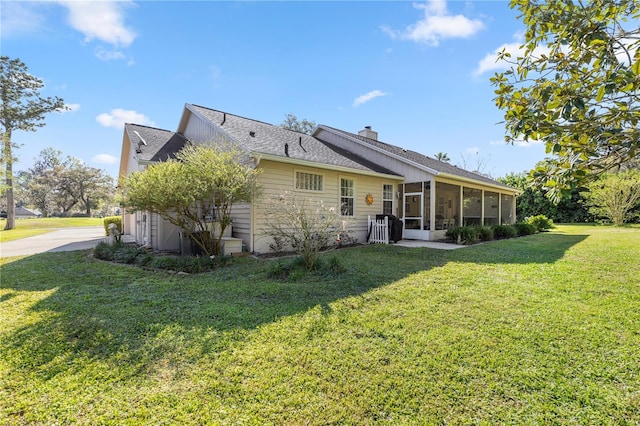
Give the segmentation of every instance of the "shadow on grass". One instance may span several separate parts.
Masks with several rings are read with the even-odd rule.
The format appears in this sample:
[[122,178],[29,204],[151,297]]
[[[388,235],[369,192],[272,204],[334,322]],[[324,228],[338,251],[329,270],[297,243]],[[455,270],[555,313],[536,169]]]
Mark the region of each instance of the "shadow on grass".
[[117,360],[118,365],[125,363],[143,368],[173,349],[166,347],[166,341],[194,343],[202,352],[225,351],[256,328],[284,317],[301,314],[319,305],[324,316],[331,312],[331,303],[347,297],[360,295],[415,273],[442,266],[451,261],[506,264],[552,263],[560,259],[569,248],[585,239],[584,235],[540,234],[534,236],[490,243],[453,251],[408,248],[393,246],[366,246],[342,250],[324,255],[338,257],[348,271],[338,276],[310,275],[298,281],[286,282],[270,280],[266,273],[272,260],[239,259],[232,265],[211,273],[186,276],[179,276],[97,261],[86,251],[41,254],[7,263],[2,268],[0,311],[36,316],[9,333],[0,333],[0,356],[13,362],[16,369],[37,368],[45,375],[55,374],[76,357]]

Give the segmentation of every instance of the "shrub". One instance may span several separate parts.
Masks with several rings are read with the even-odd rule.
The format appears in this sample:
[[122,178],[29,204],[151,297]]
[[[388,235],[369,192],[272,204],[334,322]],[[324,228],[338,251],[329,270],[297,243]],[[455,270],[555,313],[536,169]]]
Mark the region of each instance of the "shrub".
[[104,218],[103,219],[103,223],[105,230],[105,235],[109,236],[109,225],[112,223],[116,224],[118,230],[121,235],[123,231],[122,226],[122,217],[120,216],[109,216]]
[[457,241],[459,234],[459,227],[454,227],[452,228],[448,228],[446,232],[445,233],[445,238],[450,241]]
[[478,228],[473,226],[461,226],[460,229],[460,240],[465,244],[474,244],[479,241],[479,237]]
[[104,242],[99,242],[94,249],[93,255],[97,259],[108,261],[114,261],[114,254],[119,244],[111,245]]
[[515,223],[517,224],[512,225],[516,230],[518,236],[523,236],[535,234],[538,230],[533,224],[527,223]]
[[114,256],[113,260],[118,263],[122,263],[129,264],[135,263],[137,257],[145,253],[144,249],[133,246],[125,245],[118,244],[114,252]]
[[458,237],[460,236],[460,228],[462,227],[454,227],[452,228],[448,228],[445,234],[445,237],[449,240],[456,242],[458,241]]
[[539,215],[535,216],[526,218],[526,223],[530,224],[536,227],[537,230],[541,232],[551,229],[553,226],[553,221],[544,215]]
[[477,226],[478,237],[480,241],[490,241],[494,239],[494,235],[493,230],[491,227],[487,226],[479,226],[478,228]]
[[517,236],[517,230],[513,226],[509,225],[497,225],[493,227],[494,237],[497,239],[503,239],[512,238]]
[[445,234],[446,237],[454,241],[459,241],[464,244],[476,244],[479,240],[479,232],[478,227],[470,226],[463,226],[459,227],[449,228]]
[[317,269],[317,263],[320,251],[336,246],[336,241],[342,233],[346,231],[347,223],[340,213],[340,207],[326,207],[323,202],[312,199],[302,198],[288,192],[281,196],[269,199],[265,204],[265,209],[267,217],[267,228],[266,233],[274,239],[274,243],[271,248],[278,250],[283,246],[291,247],[301,257],[305,267],[309,271]]

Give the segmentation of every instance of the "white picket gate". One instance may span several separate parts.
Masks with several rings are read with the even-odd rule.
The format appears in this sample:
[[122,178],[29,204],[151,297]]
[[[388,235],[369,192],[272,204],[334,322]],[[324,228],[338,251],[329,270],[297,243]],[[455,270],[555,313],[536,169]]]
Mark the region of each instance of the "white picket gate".
[[372,219],[371,216],[368,216],[368,236],[368,242],[372,244],[376,243],[381,244],[389,244],[389,230],[388,217],[386,216],[382,219]]

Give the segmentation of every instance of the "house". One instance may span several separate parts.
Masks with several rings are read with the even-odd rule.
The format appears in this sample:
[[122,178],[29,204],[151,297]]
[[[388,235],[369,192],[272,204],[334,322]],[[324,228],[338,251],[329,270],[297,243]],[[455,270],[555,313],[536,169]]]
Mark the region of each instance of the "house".
[[27,208],[23,206],[17,206],[15,209],[15,217],[16,219],[37,218],[42,216],[41,212],[40,211],[36,209],[32,210]]
[[[481,175],[467,171],[416,152],[380,141],[376,132],[367,126],[356,134],[319,124],[310,136],[256,120],[196,105],[186,104],[176,132],[126,123],[123,137],[120,170],[121,177],[155,162],[172,158],[185,144],[232,141],[250,153],[256,166],[262,169],[259,179],[263,200],[276,197],[287,191],[295,192],[330,205],[341,206],[341,212],[349,221],[349,230],[359,242],[367,241],[368,218],[380,214],[394,215],[403,221],[403,239],[442,240],[449,227],[465,224],[501,224],[515,222],[515,198],[519,191]],[[180,250],[180,231],[161,218],[141,212],[125,213],[123,220],[124,232],[133,235],[137,242],[163,251]],[[236,206],[233,212],[232,236],[241,239],[248,252],[267,253],[272,239],[266,235],[264,204],[258,198],[250,205]]]

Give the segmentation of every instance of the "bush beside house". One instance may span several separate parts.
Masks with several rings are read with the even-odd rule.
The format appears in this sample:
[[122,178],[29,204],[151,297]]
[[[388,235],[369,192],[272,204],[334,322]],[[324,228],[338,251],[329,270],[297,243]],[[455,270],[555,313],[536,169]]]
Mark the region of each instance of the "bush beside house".
[[527,218],[527,222],[521,222],[511,225],[479,226],[464,226],[454,227],[447,230],[446,235],[447,240],[463,244],[475,244],[481,241],[483,242],[498,239],[505,239],[529,235],[548,230],[553,226],[553,222],[544,215],[539,215],[531,218]]

